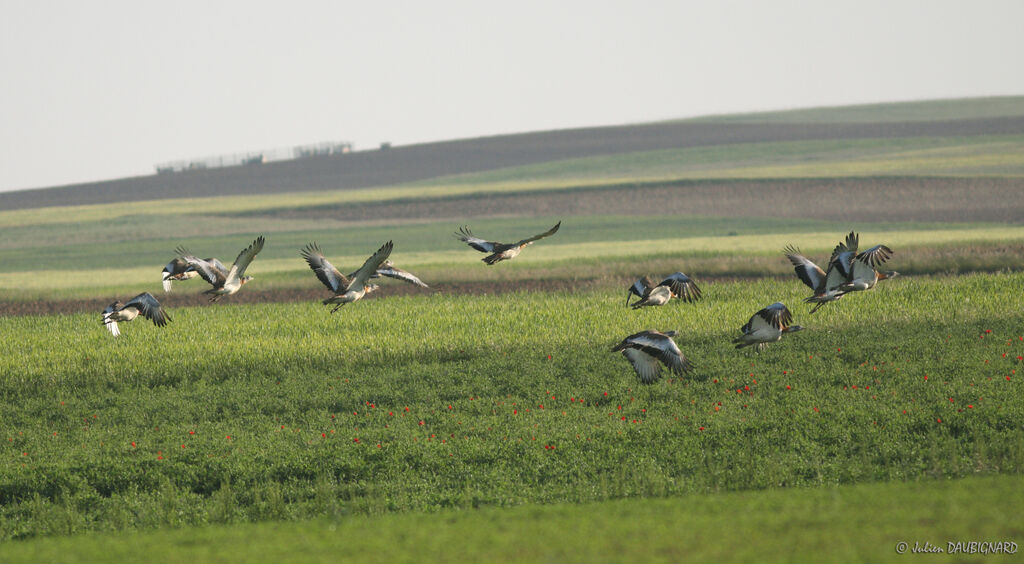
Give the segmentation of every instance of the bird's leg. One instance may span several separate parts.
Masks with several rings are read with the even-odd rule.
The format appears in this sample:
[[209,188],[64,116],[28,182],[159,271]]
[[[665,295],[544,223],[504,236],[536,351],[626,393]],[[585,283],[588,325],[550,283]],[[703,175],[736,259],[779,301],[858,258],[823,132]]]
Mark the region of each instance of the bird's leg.
[[335,308],[329,313],[334,313],[346,303],[342,302],[335,306]]

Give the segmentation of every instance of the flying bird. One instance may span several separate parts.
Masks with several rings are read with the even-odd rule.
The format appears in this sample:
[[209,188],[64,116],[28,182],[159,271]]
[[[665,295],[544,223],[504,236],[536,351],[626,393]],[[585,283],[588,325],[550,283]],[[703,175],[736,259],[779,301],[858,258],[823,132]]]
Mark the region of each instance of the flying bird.
[[558,231],[560,225],[560,221],[546,232],[522,240],[512,244],[487,241],[474,236],[470,229],[466,226],[462,227],[455,233],[455,237],[464,242],[474,249],[486,253],[491,253],[486,257],[482,259],[486,264],[491,265],[504,260],[509,260],[518,256],[524,247],[536,241],[552,235]]
[[125,303],[115,301],[104,309],[102,316],[103,323],[114,337],[121,335],[118,323],[131,321],[141,314],[146,318],[152,320],[155,325],[162,327],[171,320],[154,296],[147,292],[143,292]]
[[325,257],[316,242],[310,243],[300,252],[319,280],[335,295],[324,300],[323,304],[337,304],[331,313],[335,312],[343,305],[357,301],[378,288],[376,284],[367,284],[368,280],[377,273],[392,251],[394,242],[388,241],[364,262],[362,266],[348,277],[341,274]]
[[230,270],[225,270],[215,258],[210,261],[197,258],[189,253],[182,257],[201,277],[214,287],[203,292],[211,296],[210,301],[218,301],[222,296],[236,294],[242,286],[254,278],[244,274],[247,268],[256,256],[263,248],[265,240],[263,236],[259,236],[251,245],[241,251],[235,260]]
[[741,329],[742,335],[732,341],[737,349],[757,344],[758,351],[762,350],[770,343],[779,341],[785,333],[800,331],[803,327],[796,325],[790,325],[792,318],[791,313],[785,305],[780,302],[776,302],[756,312]]
[[677,331],[669,331],[664,333],[654,330],[647,330],[626,337],[622,342],[612,348],[612,352],[621,352],[631,363],[641,383],[646,384],[651,384],[657,381],[661,376],[661,364],[665,365],[671,373],[680,375],[693,370],[693,365],[682,353],[671,337],[677,335]]
[[643,288],[640,294],[641,298],[631,305],[632,309],[639,309],[643,307],[658,306],[666,305],[675,295],[669,286],[659,285],[653,287],[653,282],[648,276],[636,282],[630,289],[630,293],[636,293],[638,283]]
[[700,299],[702,295],[700,289],[693,280],[681,272],[676,272],[666,278],[656,285],[648,275],[637,280],[628,290],[626,300],[627,306],[631,295],[636,295],[641,299],[631,305],[635,310],[640,307],[664,305],[674,296],[687,302],[692,302]]
[[839,287],[842,291],[849,292],[864,291],[872,289],[878,281],[895,277],[900,274],[895,271],[878,271],[877,267],[887,261],[892,255],[892,250],[884,245],[877,245],[859,254],[858,254],[852,263],[851,271],[846,282]]
[[835,248],[829,260],[827,271],[822,270],[819,266],[802,254],[794,246],[787,246],[784,250],[785,255],[794,267],[795,274],[814,292],[813,296],[806,298],[805,302],[816,304],[811,313],[816,311],[825,304],[842,298],[846,291],[840,287],[847,283],[852,269],[852,262],[856,254],[860,236],[851,231],[846,237],[845,241],[839,243]]
[[[192,254],[182,247],[175,248],[176,258],[172,259],[164,268],[162,274],[162,285],[165,292],[172,292],[172,281],[184,281],[198,276],[198,272],[190,266],[183,256]],[[214,258],[202,259],[227,275],[228,271],[218,259]]]

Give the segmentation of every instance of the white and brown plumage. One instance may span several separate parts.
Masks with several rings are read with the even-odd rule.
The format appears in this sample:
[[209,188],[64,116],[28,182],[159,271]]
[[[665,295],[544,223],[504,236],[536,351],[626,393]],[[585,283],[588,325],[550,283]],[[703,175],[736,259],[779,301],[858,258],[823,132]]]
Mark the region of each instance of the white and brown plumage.
[[112,335],[116,337],[120,335],[118,323],[131,321],[141,314],[146,318],[151,319],[156,326],[163,327],[171,319],[153,295],[143,292],[125,303],[117,301],[111,304],[103,311],[102,318],[103,322]]
[[757,345],[759,351],[769,344],[780,340],[784,334],[803,330],[800,325],[790,325],[792,321],[792,314],[785,305],[780,302],[776,302],[756,312],[741,329],[742,335],[732,341],[739,348],[753,345]]
[[467,226],[461,227],[454,236],[474,249],[486,253],[491,253],[486,257],[482,259],[486,264],[491,265],[504,260],[509,260],[516,257],[526,246],[536,241],[552,235],[557,232],[560,227],[560,221],[546,232],[524,239],[516,243],[502,243],[484,240],[475,236]]
[[316,242],[309,243],[300,253],[321,282],[335,294],[331,297],[323,300],[323,304],[337,304],[331,313],[335,312],[343,305],[357,301],[378,288],[377,286],[366,282],[377,273],[392,251],[394,242],[388,241],[364,262],[362,266],[349,277],[342,274],[326,259]]
[[792,246],[788,246],[784,250],[785,255],[793,265],[797,275],[815,294],[805,299],[805,302],[816,304],[811,313],[816,311],[825,304],[840,299],[847,292],[840,287],[848,282],[853,260],[856,255],[859,240],[859,236],[852,231],[846,237],[845,241],[839,243],[835,248],[829,260],[827,272],[822,269]]
[[648,275],[637,280],[628,290],[626,302],[629,306],[630,295],[637,295],[640,299],[631,306],[635,309],[646,306],[657,306],[666,304],[673,296],[687,302],[692,302],[700,299],[702,295],[700,289],[692,279],[681,272],[676,272],[655,285],[653,281]]
[[641,298],[631,305],[632,309],[639,309],[644,307],[661,306],[669,302],[675,295],[669,286],[663,285],[653,285],[653,281],[648,277],[644,277],[636,282],[630,289],[630,293],[637,293],[638,286],[642,288],[639,294]]
[[[198,272],[182,257],[193,254],[182,247],[175,248],[176,255],[164,268],[162,272],[162,285],[165,292],[172,292],[172,281],[183,281],[191,279],[199,275]],[[215,258],[202,259],[227,275],[227,270],[221,262]]]
[[680,375],[693,370],[693,365],[682,353],[671,337],[676,335],[676,331],[669,331],[664,333],[654,330],[647,330],[629,336],[613,348],[612,352],[621,352],[631,363],[641,383],[646,384],[651,384],[657,381],[661,376],[661,364],[665,365],[670,372]]
[[857,255],[853,261],[850,273],[845,284],[841,285],[840,289],[846,292],[866,291],[872,289],[879,280],[891,278],[900,275],[895,271],[878,271],[877,267],[887,261],[893,253],[891,249],[884,245],[877,245]]
[[225,270],[223,265],[217,266],[219,261],[214,262],[197,258],[189,253],[182,257],[202,278],[214,287],[202,292],[211,296],[211,301],[218,301],[222,296],[235,294],[243,285],[252,280],[253,276],[245,276],[245,272],[255,257],[263,248],[265,241],[264,237],[260,236],[239,253],[230,270]]

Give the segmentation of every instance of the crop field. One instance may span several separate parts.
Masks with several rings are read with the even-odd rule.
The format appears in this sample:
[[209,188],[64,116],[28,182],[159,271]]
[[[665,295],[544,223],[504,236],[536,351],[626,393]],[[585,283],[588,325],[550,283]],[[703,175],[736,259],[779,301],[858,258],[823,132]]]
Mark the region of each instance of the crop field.
[[[172,560],[336,560],[340,551],[363,551],[370,560],[599,560],[625,554],[657,561],[736,559],[767,561],[829,555],[840,560],[882,560],[902,541],[1024,541],[1018,515],[1024,483],[1024,191],[1023,132],[969,132],[980,120],[1017,115],[1013,98],[987,108],[966,103],[850,109],[836,118],[858,127],[873,110],[881,123],[965,123],[963,134],[779,140],[588,154],[381,185],[158,200],[146,199],[0,210],[0,561],[104,561],[173,553]],[[862,249],[882,242],[895,251],[885,266],[902,274],[810,313],[809,295],[781,251],[792,243],[823,267],[834,245],[851,229],[860,233]],[[378,292],[333,314],[319,301],[330,296],[298,254],[306,243],[317,240],[332,263],[347,274],[385,241],[395,241],[391,260],[429,283],[429,290],[386,279]],[[228,263],[259,234],[268,242],[246,272],[256,278],[238,293],[211,305],[198,278],[162,292],[158,275],[178,244]],[[695,371],[644,386],[614,344],[643,329],[670,330]],[[701,285],[703,300],[635,311],[626,307],[626,288],[641,275],[661,276],[685,271]],[[731,344],[755,310],[783,301],[803,329],[758,352]],[[103,307],[145,291],[157,296],[172,319],[164,328],[137,318],[114,339],[100,323]],[[513,242],[560,222],[561,230],[495,267],[451,235],[464,224],[484,238]],[[736,117],[777,127],[780,116]],[[728,538],[748,538],[750,551]]]

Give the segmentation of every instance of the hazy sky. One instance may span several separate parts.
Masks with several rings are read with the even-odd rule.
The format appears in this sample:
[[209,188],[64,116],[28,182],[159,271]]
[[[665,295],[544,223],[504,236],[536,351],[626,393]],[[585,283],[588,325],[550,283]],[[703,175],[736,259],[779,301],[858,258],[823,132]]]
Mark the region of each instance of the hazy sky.
[[1024,1],[1001,1],[671,1],[429,1],[236,2],[44,1],[4,2],[0,27],[0,191],[153,173],[156,162],[328,141],[350,141],[360,148],[516,132],[649,121],[715,113],[932,98],[1024,94]]

